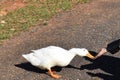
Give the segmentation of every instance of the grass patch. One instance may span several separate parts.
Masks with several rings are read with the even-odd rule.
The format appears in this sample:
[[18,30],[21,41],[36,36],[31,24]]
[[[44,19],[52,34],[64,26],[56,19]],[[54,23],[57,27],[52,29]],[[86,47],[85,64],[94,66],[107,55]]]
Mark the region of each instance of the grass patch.
[[61,11],[63,11],[70,8],[74,5],[78,3],[83,2],[85,3],[89,0],[24,0],[26,5],[25,7],[18,9],[9,13],[5,16],[2,16],[0,19],[0,41],[6,39],[8,39],[14,35],[17,34],[22,31],[26,31],[29,28],[39,23],[43,23],[43,24],[43,25],[47,25],[47,23],[44,23],[46,21],[52,17],[54,15]]

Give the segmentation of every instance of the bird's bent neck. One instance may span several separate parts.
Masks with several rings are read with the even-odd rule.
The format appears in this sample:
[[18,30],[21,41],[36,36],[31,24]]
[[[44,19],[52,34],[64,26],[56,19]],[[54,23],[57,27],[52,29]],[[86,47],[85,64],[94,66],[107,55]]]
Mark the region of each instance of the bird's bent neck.
[[78,54],[76,54],[76,50],[77,49],[73,48],[69,50],[70,53],[75,56]]
[[70,49],[69,52],[71,54],[69,54],[71,61],[76,55],[78,54],[76,54],[74,49]]

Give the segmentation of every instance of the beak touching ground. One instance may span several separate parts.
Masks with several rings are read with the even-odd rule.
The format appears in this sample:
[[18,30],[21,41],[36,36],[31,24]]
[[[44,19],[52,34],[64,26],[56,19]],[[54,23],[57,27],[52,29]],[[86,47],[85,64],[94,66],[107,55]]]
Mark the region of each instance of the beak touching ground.
[[94,59],[96,57],[92,56],[89,52],[86,56],[91,59]]

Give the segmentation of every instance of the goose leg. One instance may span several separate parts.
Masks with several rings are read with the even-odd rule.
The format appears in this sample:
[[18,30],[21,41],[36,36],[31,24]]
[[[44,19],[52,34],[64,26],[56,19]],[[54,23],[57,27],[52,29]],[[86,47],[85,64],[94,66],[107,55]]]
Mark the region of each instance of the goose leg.
[[47,72],[52,76],[52,77],[57,79],[61,77],[60,75],[56,74],[55,75],[51,69]]

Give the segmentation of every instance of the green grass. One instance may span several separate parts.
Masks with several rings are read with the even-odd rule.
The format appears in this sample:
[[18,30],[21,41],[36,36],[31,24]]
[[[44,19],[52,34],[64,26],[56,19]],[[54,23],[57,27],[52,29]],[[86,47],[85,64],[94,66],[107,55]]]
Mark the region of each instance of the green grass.
[[[5,16],[0,17],[0,41],[5,40],[3,39],[8,39],[16,34],[17,34],[22,31],[26,31],[29,28],[34,26],[35,25],[40,23],[44,25],[47,25],[47,23],[43,23],[48,20],[53,16],[61,11],[63,11],[69,9],[74,5],[81,2],[84,3],[85,3],[89,0],[26,0],[25,2],[27,6],[24,7],[9,13]],[[5,24],[4,22],[5,20]]]

